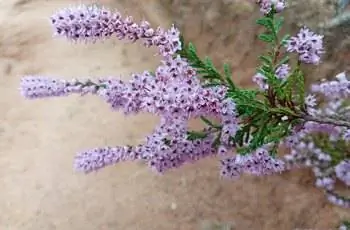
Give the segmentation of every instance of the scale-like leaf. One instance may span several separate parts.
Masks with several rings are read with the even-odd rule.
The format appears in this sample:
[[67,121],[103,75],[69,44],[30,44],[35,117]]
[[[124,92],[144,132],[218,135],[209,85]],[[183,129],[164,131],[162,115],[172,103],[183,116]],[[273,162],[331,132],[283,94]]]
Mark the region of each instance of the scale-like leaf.
[[268,34],[265,33],[258,35],[258,38],[262,41],[269,43],[271,43],[274,39],[273,35],[272,34]]
[[205,83],[207,84],[203,84],[204,89],[205,88],[208,88],[213,87],[220,86],[223,84],[221,83]]
[[276,66],[276,68],[283,64],[287,64],[289,62],[290,58],[288,55],[285,55],[281,60],[281,62],[280,60]]
[[189,131],[188,133],[187,131],[187,136],[188,134],[187,139],[189,140],[193,140],[202,139],[206,137],[207,137],[207,133],[195,131]]
[[267,66],[272,66],[273,61],[271,57],[272,56],[264,55],[260,55],[259,57],[260,61],[264,62],[262,63],[269,65]]
[[236,87],[234,83],[231,78],[232,78],[232,71],[230,66],[226,63],[224,63],[223,68],[224,66],[224,70],[225,78],[231,89],[231,90],[235,90]]
[[284,36],[281,40],[281,44],[284,45],[286,45],[289,39],[290,39],[290,35],[288,34],[284,35]]
[[215,69],[215,68],[212,61],[210,57],[206,56],[204,60],[204,62],[207,68],[211,69]]
[[285,96],[286,94],[286,99],[290,101],[291,100],[292,100],[293,93],[293,89],[296,84],[297,79],[295,78],[297,78],[296,74],[297,76],[297,72],[295,69],[294,71],[286,80],[286,82],[284,88]]
[[196,49],[194,44],[190,42],[188,46],[189,53],[190,52],[196,54]]
[[303,73],[300,71],[299,70],[297,75],[296,82],[296,91],[297,95],[296,95],[298,99],[298,104],[302,107],[304,106],[305,102],[305,82]]
[[277,34],[280,30],[282,27],[284,20],[284,18],[282,17],[278,17],[280,18],[276,18],[275,21],[274,25],[274,29],[276,33]]
[[203,116],[200,117],[202,121],[206,124],[211,127],[218,128],[219,128],[221,127],[215,124],[205,117]]
[[256,20],[257,25],[258,24],[266,27],[267,29],[272,30],[273,28],[273,22],[271,18],[267,17],[263,17]]
[[227,77],[231,78],[232,76],[232,71],[230,65],[226,63],[223,64],[223,65],[225,77]]

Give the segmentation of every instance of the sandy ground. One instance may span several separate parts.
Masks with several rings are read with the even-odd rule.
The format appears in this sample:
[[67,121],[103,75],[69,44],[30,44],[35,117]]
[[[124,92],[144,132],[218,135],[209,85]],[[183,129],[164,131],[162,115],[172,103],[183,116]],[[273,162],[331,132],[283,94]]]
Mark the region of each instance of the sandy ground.
[[[68,230],[94,230],[98,229],[119,230],[186,230],[199,229],[204,220],[213,221],[235,222],[236,229],[279,229],[286,230],[299,228],[332,229],[338,222],[340,218],[350,217],[346,211],[329,205],[319,190],[315,189],[307,172],[290,173],[285,175],[266,178],[244,178],[237,182],[223,181],[218,179],[217,160],[208,159],[162,176],[155,175],[143,165],[136,163],[125,163],[105,169],[95,174],[83,175],[73,171],[72,164],[74,154],[78,151],[96,146],[134,144],[140,141],[154,126],[157,119],[146,115],[131,117],[125,117],[121,114],[109,110],[108,106],[99,99],[91,96],[83,97],[75,96],[35,101],[24,100],[20,95],[18,89],[20,76],[32,74],[66,78],[91,76],[93,78],[110,75],[127,77],[131,73],[153,68],[159,62],[153,55],[154,51],[145,49],[139,45],[128,45],[115,41],[108,41],[94,45],[72,45],[63,40],[52,38],[48,18],[56,9],[77,2],[61,0],[0,0],[0,169],[0,230],[49,230],[53,229]],[[163,23],[168,23],[166,18],[157,18],[158,13],[153,9],[146,9],[141,2],[137,11],[131,7],[125,11],[138,17],[145,17]]]

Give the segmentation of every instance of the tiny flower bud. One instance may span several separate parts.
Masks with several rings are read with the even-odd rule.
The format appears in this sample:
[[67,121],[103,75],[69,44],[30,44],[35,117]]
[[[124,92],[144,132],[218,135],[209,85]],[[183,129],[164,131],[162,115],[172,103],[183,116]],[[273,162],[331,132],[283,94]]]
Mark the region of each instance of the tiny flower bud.
[[288,120],[288,115],[287,117],[286,115],[282,117],[281,120],[284,121]]

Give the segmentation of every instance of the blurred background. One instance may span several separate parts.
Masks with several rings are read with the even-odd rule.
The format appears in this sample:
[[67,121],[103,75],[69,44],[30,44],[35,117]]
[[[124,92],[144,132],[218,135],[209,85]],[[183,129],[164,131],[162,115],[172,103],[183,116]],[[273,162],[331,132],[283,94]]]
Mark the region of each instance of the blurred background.
[[[81,3],[92,3],[92,1],[58,0],[0,0],[0,195],[0,230],[73,229],[100,230],[172,230],[219,229],[224,226],[230,226],[234,229],[270,230],[309,229],[334,229],[341,219],[350,217],[349,211],[330,205],[320,190],[315,189],[313,175],[307,170],[295,171],[267,178],[245,177],[237,181],[220,180],[217,159],[206,159],[194,165],[186,165],[180,170],[170,172],[163,176],[156,175],[140,163],[124,163],[104,169],[97,173],[83,175],[73,171],[72,162],[76,152],[98,146],[136,144],[156,125],[157,118],[145,114],[126,118],[120,113],[111,111],[105,103],[93,96],[60,98],[31,101],[23,100],[18,91],[20,78],[25,75],[40,75],[65,78],[114,76],[126,79],[132,73],[155,69],[159,62],[154,50],[145,48],[138,44],[128,44],[122,41],[110,40],[93,44],[73,44],[61,39],[53,38],[48,17],[58,9]],[[256,36],[262,29],[253,24],[260,14],[255,1],[239,0],[101,0],[95,2],[120,11],[125,15],[132,15],[136,20],[147,19],[155,26],[168,26],[174,23],[181,29],[187,41],[194,42],[200,54],[210,56],[219,67],[225,61],[232,65],[234,82],[250,88],[257,63],[257,57],[265,48]],[[336,23],[336,1],[316,0],[293,0],[284,15],[286,19],[285,30],[293,35],[303,24],[325,35],[326,51],[322,65],[306,69],[308,82],[332,77],[345,70],[350,72],[350,22]]]

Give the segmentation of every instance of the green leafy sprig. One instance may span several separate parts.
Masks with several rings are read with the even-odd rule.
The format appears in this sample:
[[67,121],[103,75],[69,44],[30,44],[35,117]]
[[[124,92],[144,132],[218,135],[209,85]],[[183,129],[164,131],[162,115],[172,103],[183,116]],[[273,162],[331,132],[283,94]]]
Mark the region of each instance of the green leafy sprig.
[[[192,43],[186,43],[183,37],[181,36],[182,50],[177,53],[182,57],[186,59],[195,70],[202,81],[205,87],[210,87],[225,86],[227,90],[226,98],[232,99],[235,103],[240,127],[235,136],[231,138],[239,154],[248,154],[260,147],[268,144],[272,144],[271,154],[276,154],[278,143],[285,137],[289,135],[293,127],[307,121],[323,122],[321,120],[308,115],[305,103],[305,79],[304,74],[301,68],[301,62],[297,61],[290,73],[284,80],[280,79],[275,75],[276,71],[281,65],[286,64],[292,65],[289,55],[282,50],[290,36],[288,35],[280,35],[284,21],[283,17],[276,17],[276,13],[273,9],[269,14],[260,18],[255,22],[265,28],[264,32],[258,35],[259,39],[268,45],[268,50],[265,54],[258,56],[261,63],[257,70],[257,72],[263,75],[269,87],[266,91],[262,91],[254,89],[243,89],[239,87],[233,82],[231,68],[229,64],[223,64],[223,71],[219,71],[214,65],[212,61],[208,56],[202,59],[198,56],[196,48]],[[216,124],[207,118],[202,117],[202,121],[211,128],[211,133],[217,133],[217,137],[215,141],[215,146],[219,146],[222,126]],[[207,131],[193,131],[188,133],[188,138],[192,140],[206,138],[208,135]],[[344,125],[350,127],[350,122],[344,123],[340,123],[335,119],[323,119],[323,121],[333,124]]]
[[[241,126],[236,135],[232,139],[240,154],[247,154],[264,145],[273,142],[275,147],[279,143],[280,139],[289,134],[290,127],[295,123],[292,117],[297,117],[294,103],[288,103],[285,91],[274,89],[279,89],[282,83],[274,74],[276,68],[280,65],[288,62],[289,56],[284,56],[280,61],[278,58],[280,53],[280,49],[288,37],[287,36],[279,42],[278,35],[283,23],[283,19],[274,19],[272,15],[267,15],[256,22],[266,27],[268,31],[258,36],[261,40],[271,44],[271,51],[266,55],[259,56],[262,64],[258,71],[266,76],[269,85],[273,86],[266,94],[262,94],[259,90],[247,89],[240,89],[232,80],[232,75],[231,68],[228,64],[224,64],[222,73],[215,67],[211,59],[207,57],[203,60],[198,57],[196,47],[191,43],[186,44],[182,37],[182,50],[178,53],[183,58],[187,59],[191,66],[195,68],[197,73],[203,81],[204,86],[209,87],[221,86],[225,85],[228,89],[226,97],[231,99],[235,102]],[[203,138],[208,135],[198,132],[189,132],[189,139],[198,138]],[[208,126],[215,128],[219,136],[221,127],[213,125],[208,118],[202,119]],[[288,120],[282,121],[284,116],[288,116]]]

